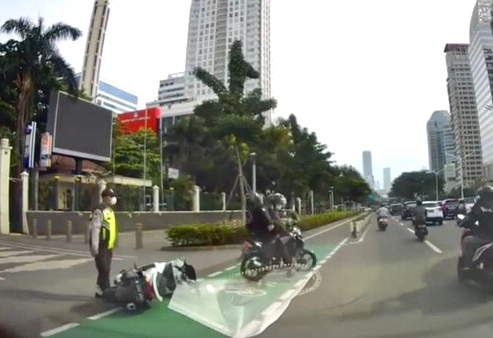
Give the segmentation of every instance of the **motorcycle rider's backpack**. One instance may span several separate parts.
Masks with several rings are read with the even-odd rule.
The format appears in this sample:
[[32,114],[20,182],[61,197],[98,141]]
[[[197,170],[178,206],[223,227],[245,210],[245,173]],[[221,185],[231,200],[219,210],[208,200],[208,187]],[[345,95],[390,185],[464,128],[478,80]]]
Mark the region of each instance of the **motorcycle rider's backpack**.
[[414,210],[413,211],[413,215],[414,219],[413,220],[415,225],[421,225],[426,224],[426,216],[427,212],[425,208],[422,206],[416,206]]

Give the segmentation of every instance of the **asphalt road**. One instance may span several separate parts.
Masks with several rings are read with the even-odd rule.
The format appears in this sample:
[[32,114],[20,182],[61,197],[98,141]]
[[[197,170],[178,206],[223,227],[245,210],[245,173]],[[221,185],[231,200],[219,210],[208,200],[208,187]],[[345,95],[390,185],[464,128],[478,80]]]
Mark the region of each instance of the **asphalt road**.
[[[106,316],[87,317],[110,308],[90,299],[94,268],[92,262],[82,263],[73,269],[61,269],[58,276],[49,271],[37,271],[31,278],[25,273],[0,273],[5,279],[0,281],[0,318],[19,323],[19,328],[42,331],[66,324],[67,326],[49,333],[53,338],[104,337],[134,337],[139,336],[181,338],[196,336],[219,338],[232,335],[224,333],[229,329],[246,336],[256,331],[264,331],[257,337],[435,337],[493,337],[493,297],[477,286],[459,286],[456,276],[456,263],[460,230],[455,225],[455,221],[447,221],[441,226],[431,226],[426,243],[418,242],[409,228],[411,223],[393,219],[386,232],[377,231],[374,219],[372,223],[356,240],[348,237],[349,229],[348,225],[333,225],[306,234],[306,243],[317,255],[319,262],[316,273],[304,285],[302,273],[288,280],[281,274],[268,275],[267,282],[260,285],[248,284],[238,276],[234,261],[226,262],[226,257],[236,257],[236,250],[228,250],[210,255],[199,252],[188,258],[201,266],[202,276],[200,296],[185,297],[180,306],[168,301],[153,304],[153,309],[139,314],[112,313]],[[131,258],[124,256],[115,263],[115,269],[129,264]],[[65,255],[52,258],[57,260],[85,258]],[[44,319],[49,325],[35,317],[35,312],[45,314]],[[220,291],[207,293],[206,289],[215,289]],[[305,287],[296,289],[297,284]]]
[[363,239],[352,240],[358,244],[346,243],[320,270],[322,277],[321,285],[313,291],[293,300],[289,308],[276,323],[263,332],[259,337],[343,337],[347,338],[372,337],[417,337],[450,338],[471,337],[493,337],[493,297],[476,286],[459,286],[456,277],[456,262],[458,251],[458,242],[461,230],[455,226],[455,221],[447,221],[441,226],[430,226],[427,243],[418,242],[413,233],[407,230],[411,223],[393,219],[387,231],[379,232],[373,222]]

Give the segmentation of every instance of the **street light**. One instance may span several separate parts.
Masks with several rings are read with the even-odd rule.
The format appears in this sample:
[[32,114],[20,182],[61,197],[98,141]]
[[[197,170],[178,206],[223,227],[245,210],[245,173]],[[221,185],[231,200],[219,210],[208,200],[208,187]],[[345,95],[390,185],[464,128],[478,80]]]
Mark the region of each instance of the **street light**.
[[440,200],[439,199],[439,195],[438,182],[438,174],[445,170],[445,168],[442,169],[438,171],[435,171],[431,170],[428,172],[436,174],[435,175],[435,183],[436,201]]
[[334,188],[335,187],[331,186],[329,188],[329,196],[330,210],[333,211],[334,209]]
[[252,160],[252,187],[253,193],[256,193],[256,158],[257,154],[255,152],[249,153]]

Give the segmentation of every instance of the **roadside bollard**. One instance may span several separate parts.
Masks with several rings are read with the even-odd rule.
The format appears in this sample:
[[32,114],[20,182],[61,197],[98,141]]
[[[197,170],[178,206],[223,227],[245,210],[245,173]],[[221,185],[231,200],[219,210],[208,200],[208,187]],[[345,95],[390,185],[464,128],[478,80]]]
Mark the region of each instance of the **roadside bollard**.
[[72,238],[72,222],[71,220],[67,220],[66,236],[66,240],[67,242],[71,242]]
[[354,239],[355,238],[357,237],[357,222],[355,221],[350,222],[352,223],[352,229],[351,233]]
[[34,239],[36,239],[38,234],[37,227],[37,219],[35,218],[33,218],[32,223],[32,235]]
[[90,226],[90,222],[88,222],[85,224],[84,235],[84,242],[86,245],[89,241]]
[[142,223],[138,223],[136,224],[135,225],[135,233],[136,245],[136,249],[142,249],[143,247],[143,227]]
[[47,221],[47,222],[46,239],[49,240],[51,239],[52,229],[52,221],[51,219]]

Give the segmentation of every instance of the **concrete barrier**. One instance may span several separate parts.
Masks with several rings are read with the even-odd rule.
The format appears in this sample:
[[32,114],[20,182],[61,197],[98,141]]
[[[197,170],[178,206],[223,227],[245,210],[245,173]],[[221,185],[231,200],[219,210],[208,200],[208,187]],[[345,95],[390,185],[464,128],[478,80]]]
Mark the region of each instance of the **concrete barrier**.
[[364,219],[357,221],[352,221],[350,225],[351,225],[350,231],[352,232],[353,229],[356,228],[356,232],[361,234],[370,223],[372,215],[370,212]]
[[[124,232],[135,231],[135,223],[142,223],[146,230],[155,230],[168,229],[175,226],[191,224],[216,224],[230,219],[234,221],[241,220],[241,211],[226,211],[176,212],[115,212],[120,232]],[[84,234],[87,230],[87,223],[90,217],[90,212],[41,211],[28,211],[27,215],[29,231],[34,234],[33,229],[36,230],[36,236],[67,235],[67,225],[70,220],[71,223],[71,235]],[[51,233],[48,235],[48,224],[51,224]]]

